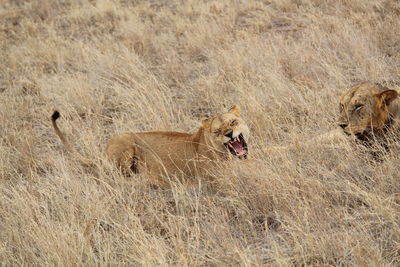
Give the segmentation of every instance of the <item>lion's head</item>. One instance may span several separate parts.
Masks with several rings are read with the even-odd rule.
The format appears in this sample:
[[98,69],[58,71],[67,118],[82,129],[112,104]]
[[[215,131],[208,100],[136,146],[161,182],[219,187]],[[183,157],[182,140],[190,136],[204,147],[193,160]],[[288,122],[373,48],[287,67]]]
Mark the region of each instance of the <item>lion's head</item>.
[[361,140],[365,140],[374,135],[380,134],[387,127],[390,122],[390,104],[396,99],[398,95],[397,91],[389,89],[380,85],[366,82],[355,85],[341,95],[340,100],[340,116],[337,124],[343,129],[346,134],[350,135],[354,135]]
[[212,148],[217,151],[230,153],[234,156],[243,159],[247,158],[248,152],[248,147],[247,143],[249,136],[249,129],[244,120],[240,118],[240,106],[234,105],[228,112],[202,121],[202,126],[205,139],[207,146]]

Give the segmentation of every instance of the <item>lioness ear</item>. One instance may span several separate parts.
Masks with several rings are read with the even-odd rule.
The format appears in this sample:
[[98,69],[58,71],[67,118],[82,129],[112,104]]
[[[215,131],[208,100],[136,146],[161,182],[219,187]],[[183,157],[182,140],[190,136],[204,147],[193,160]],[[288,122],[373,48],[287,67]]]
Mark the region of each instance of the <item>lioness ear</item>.
[[233,114],[237,116],[238,117],[240,117],[240,107],[237,105],[233,105],[228,112]]
[[211,125],[211,119],[209,118],[205,119],[203,119],[201,123],[201,126],[204,128],[210,127]]
[[388,105],[392,104],[390,103],[395,100],[398,96],[398,92],[395,90],[390,90],[390,89],[382,92],[377,95],[381,100],[384,104]]

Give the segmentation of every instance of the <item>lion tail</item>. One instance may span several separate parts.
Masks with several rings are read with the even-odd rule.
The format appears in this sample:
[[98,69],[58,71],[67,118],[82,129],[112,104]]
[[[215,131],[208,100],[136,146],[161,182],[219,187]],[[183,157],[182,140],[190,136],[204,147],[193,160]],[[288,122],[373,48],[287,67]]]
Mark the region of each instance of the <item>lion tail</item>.
[[85,166],[91,166],[94,164],[89,159],[85,158],[73,147],[70,144],[63,133],[58,126],[56,120],[61,116],[59,111],[55,111],[54,112],[51,117],[52,124],[55,131],[57,135],[60,139],[62,143],[65,147],[68,152],[73,155],[76,156],[79,161]]

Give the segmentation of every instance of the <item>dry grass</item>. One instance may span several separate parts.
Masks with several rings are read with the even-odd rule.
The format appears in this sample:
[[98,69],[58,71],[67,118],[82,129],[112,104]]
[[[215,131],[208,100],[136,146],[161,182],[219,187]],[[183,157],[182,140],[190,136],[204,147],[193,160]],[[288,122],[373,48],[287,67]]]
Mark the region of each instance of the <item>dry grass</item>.
[[[400,264],[400,155],[389,154],[384,161],[374,161],[362,151],[343,144],[341,148],[330,148],[317,144],[305,145],[283,153],[265,153],[263,147],[300,142],[330,130],[337,116],[338,93],[358,81],[369,80],[397,88],[400,81],[400,5],[397,0],[353,1],[320,0],[220,1],[167,1],[5,0],[0,3],[0,212],[0,263],[7,265],[242,265],[328,265],[395,266]],[[209,186],[198,177],[200,186],[191,188],[174,183],[171,190],[154,189],[147,184],[145,177],[126,179],[103,159],[104,147],[109,136],[126,131],[161,130],[195,131],[201,115],[221,112],[234,103],[241,105],[245,119],[252,129],[251,162],[241,162],[229,173],[215,170],[215,183]],[[59,122],[74,145],[97,164],[96,170],[86,169],[66,153],[52,130],[49,117],[55,107],[65,115]]]

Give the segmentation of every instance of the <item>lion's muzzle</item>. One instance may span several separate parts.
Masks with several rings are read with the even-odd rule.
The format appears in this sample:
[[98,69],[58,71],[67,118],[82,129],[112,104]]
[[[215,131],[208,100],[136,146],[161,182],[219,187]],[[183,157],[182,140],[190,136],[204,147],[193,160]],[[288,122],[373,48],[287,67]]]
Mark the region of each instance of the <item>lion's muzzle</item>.
[[232,136],[232,132],[224,136],[226,136],[232,139],[225,143],[224,144],[228,149],[231,153],[231,154],[240,158],[247,158],[248,151],[248,147],[246,142],[242,134],[237,135],[239,136],[234,137]]

